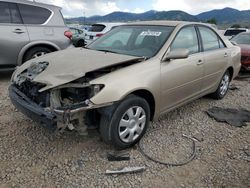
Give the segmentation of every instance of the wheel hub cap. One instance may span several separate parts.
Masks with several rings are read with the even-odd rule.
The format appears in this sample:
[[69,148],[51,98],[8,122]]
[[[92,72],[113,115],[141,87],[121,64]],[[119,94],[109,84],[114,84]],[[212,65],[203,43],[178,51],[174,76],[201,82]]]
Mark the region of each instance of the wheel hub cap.
[[224,75],[223,79],[222,79],[220,87],[220,92],[223,97],[225,95],[227,91],[229,86],[230,80],[229,76],[227,74],[225,75]]
[[121,120],[120,120],[118,132],[119,132],[119,136],[122,141],[126,143],[131,143],[137,139],[142,133],[144,129],[146,122],[146,114],[143,108],[142,108],[138,106],[134,106],[134,107],[129,108],[123,115]]

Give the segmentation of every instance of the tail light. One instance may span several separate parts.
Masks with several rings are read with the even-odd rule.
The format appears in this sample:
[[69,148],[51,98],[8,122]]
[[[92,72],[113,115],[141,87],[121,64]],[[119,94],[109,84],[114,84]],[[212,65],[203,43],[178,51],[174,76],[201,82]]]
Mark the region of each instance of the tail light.
[[72,39],[73,35],[71,31],[65,31],[64,34],[67,38]]
[[100,37],[104,35],[105,34],[100,33],[95,35],[97,36],[95,37]]

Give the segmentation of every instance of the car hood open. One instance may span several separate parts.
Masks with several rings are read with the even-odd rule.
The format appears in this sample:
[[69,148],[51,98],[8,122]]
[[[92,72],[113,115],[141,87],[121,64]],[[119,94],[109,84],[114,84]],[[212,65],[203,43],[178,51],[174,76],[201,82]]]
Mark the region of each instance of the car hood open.
[[15,80],[19,74],[28,69],[33,63],[47,62],[49,63],[48,67],[42,72],[37,75],[33,78],[33,82],[41,83],[47,86],[40,90],[43,91],[56,87],[60,85],[65,84],[80,78],[84,76],[88,72],[115,65],[120,64],[138,59],[142,59],[139,57],[131,56],[99,51],[89,49],[79,48],[74,48],[72,49],[64,50],[57,52],[52,53],[39,58],[30,60],[17,69],[14,75],[13,80]]

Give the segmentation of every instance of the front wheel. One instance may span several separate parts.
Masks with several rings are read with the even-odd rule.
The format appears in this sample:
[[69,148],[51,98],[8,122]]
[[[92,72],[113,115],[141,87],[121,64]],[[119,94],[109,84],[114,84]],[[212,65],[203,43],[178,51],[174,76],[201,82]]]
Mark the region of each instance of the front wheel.
[[106,143],[111,143],[115,148],[120,149],[124,149],[132,146],[136,144],[141,138],[145,133],[150,121],[150,108],[146,100],[140,97],[135,96],[131,95],[121,102],[113,112],[111,116],[103,115],[101,119],[100,128],[100,132],[101,136]]
[[230,79],[230,74],[228,70],[227,70],[223,76],[219,85],[216,91],[216,93],[215,91],[212,95],[212,97],[215,99],[219,100],[224,98],[227,93],[228,89],[229,89]]

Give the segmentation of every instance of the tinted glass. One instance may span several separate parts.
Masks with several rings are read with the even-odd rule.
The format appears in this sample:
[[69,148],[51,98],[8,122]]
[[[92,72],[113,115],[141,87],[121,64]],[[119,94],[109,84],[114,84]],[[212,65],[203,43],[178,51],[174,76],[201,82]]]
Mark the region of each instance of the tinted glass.
[[108,51],[112,53],[116,53],[134,56],[140,57],[144,57],[149,58],[154,56],[162,47],[166,41],[169,37],[174,28],[175,27],[161,26],[146,26],[143,25],[139,26],[121,26],[114,29],[109,32],[86,47],[88,48],[101,51]]
[[191,55],[192,54],[197,53],[199,50],[198,40],[196,31],[194,27],[185,27],[187,28],[183,28],[177,35],[172,44],[170,48],[171,50],[183,48],[186,49],[188,49]]
[[17,5],[13,3],[11,3],[9,4],[11,17],[12,23],[19,24],[23,23],[22,22],[21,18]]
[[247,31],[245,30],[239,29],[236,29],[232,30],[227,30],[224,35],[227,36],[234,36],[240,33],[245,32]]
[[0,23],[11,23],[10,11],[9,8],[8,3],[2,2],[0,2]]
[[93,24],[89,30],[91,32],[101,32],[105,29],[105,25],[98,24],[94,24],[94,26]]
[[204,51],[206,51],[218,49],[220,48],[220,44],[219,39],[216,33],[210,29],[206,27],[199,27],[200,32],[203,44]]
[[250,44],[250,33],[242,33],[238,35],[233,38],[232,41],[234,41],[239,44]]
[[42,24],[46,22],[50,16],[52,12],[47,9],[39,7],[29,5],[21,4],[17,5],[19,6],[20,11],[24,24]]

